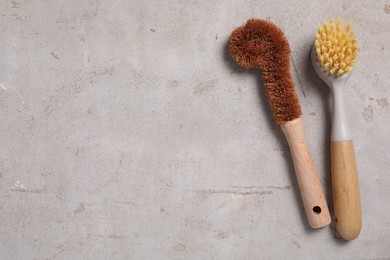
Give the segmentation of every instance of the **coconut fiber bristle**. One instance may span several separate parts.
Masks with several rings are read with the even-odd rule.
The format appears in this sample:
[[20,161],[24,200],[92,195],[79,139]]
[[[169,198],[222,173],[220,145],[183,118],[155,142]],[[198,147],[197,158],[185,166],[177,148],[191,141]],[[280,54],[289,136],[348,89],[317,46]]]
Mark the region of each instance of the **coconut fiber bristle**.
[[282,124],[286,122],[300,117],[302,113],[298,98],[296,94],[293,81],[290,72],[290,48],[287,40],[282,31],[277,26],[270,22],[264,20],[254,19],[249,19],[245,25],[234,30],[229,38],[229,46],[231,54],[239,65],[245,68],[258,68],[262,70],[263,79],[271,110],[277,124]]

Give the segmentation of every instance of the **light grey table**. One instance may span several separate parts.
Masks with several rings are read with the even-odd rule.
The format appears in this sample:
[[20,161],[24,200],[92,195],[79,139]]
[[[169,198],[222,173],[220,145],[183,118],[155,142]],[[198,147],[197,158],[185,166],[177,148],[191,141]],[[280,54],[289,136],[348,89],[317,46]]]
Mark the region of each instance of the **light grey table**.
[[[283,259],[390,259],[390,185],[389,162],[390,94],[389,77],[390,1],[327,1],[323,3],[310,1],[117,1],[100,0],[78,1],[14,0],[0,2],[0,259]],[[335,238],[335,224],[320,230],[308,229],[287,145],[279,127],[272,122],[259,71],[242,71],[232,61],[227,51],[227,36],[250,17],[269,19],[281,27],[290,41],[293,75],[303,110],[307,138],[331,208],[329,151],[330,115],[329,90],[314,73],[309,60],[309,52],[318,25],[332,17],[340,17],[353,23],[360,46],[358,62],[347,85],[347,106],[355,143],[363,206],[363,229],[358,239],[349,243]]]

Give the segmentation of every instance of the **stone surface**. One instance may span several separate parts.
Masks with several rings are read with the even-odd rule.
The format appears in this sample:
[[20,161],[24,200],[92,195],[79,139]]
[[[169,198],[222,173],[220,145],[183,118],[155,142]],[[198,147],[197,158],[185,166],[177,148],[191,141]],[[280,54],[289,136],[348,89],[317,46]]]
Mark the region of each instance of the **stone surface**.
[[[390,259],[390,210],[387,206],[390,194],[389,158],[390,99],[389,76],[390,4],[385,1],[336,1],[332,2],[292,1],[118,1],[98,0],[76,1],[15,0],[0,2],[0,259],[282,259]],[[287,145],[279,127],[273,123],[264,93],[261,76],[258,71],[243,71],[233,63],[226,49],[227,39],[232,30],[252,17],[268,19],[281,26],[290,42],[293,75],[303,110],[307,138],[331,207],[329,154],[330,114],[329,90],[314,73],[309,60],[309,53],[317,26],[330,17],[340,17],[353,23],[360,47],[357,65],[347,85],[347,106],[353,131],[361,188],[363,212],[363,228],[358,240],[347,242],[337,239],[334,224],[321,230],[308,229]]]

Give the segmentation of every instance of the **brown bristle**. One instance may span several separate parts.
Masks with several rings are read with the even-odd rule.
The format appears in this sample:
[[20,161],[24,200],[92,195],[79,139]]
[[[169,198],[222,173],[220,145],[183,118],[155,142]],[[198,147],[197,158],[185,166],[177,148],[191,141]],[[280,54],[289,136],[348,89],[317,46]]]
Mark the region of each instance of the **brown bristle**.
[[231,54],[239,65],[245,68],[258,68],[262,70],[263,79],[270,106],[276,123],[281,124],[299,117],[302,113],[298,98],[296,94],[293,81],[290,72],[290,48],[287,40],[283,33],[277,26],[270,22],[258,19],[249,19],[245,25],[234,30],[229,38],[229,46]]

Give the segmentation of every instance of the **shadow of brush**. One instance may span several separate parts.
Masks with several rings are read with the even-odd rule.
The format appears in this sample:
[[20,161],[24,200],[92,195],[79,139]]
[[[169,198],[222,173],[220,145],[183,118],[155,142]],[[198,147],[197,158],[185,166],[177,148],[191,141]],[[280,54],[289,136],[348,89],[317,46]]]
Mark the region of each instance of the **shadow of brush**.
[[322,168],[317,170],[325,174],[324,178],[326,187],[324,191],[328,202],[330,202],[332,198],[331,195],[331,185],[330,152],[330,145],[331,123],[331,115],[329,95],[330,91],[328,86],[322,81],[316,73],[313,67],[311,60],[311,55],[309,50],[304,57],[305,62],[303,64],[305,67],[301,69],[306,72],[306,79],[308,83],[313,89],[315,94],[317,94],[321,103],[322,111],[324,111],[323,124],[325,131],[323,138],[320,139],[324,141],[322,141],[321,146],[324,150],[322,158]]
[[271,111],[269,104],[267,95],[264,87],[264,83],[262,75],[260,69],[245,69],[240,66],[235,62],[230,53],[229,48],[229,43],[226,39],[223,50],[223,57],[226,65],[231,72],[231,73],[242,74],[244,73],[256,78],[257,84],[257,92],[260,103],[261,109],[266,118],[265,123],[268,129],[272,133],[273,137],[277,139],[279,143],[279,149],[283,154],[285,167],[290,173],[288,175],[291,183],[293,187],[294,196],[296,204],[300,211],[302,225],[304,226],[306,232],[310,232],[315,231],[309,227],[309,226],[300,192],[295,175],[295,172],[289,146],[285,137],[279,126],[274,122],[274,118]]

